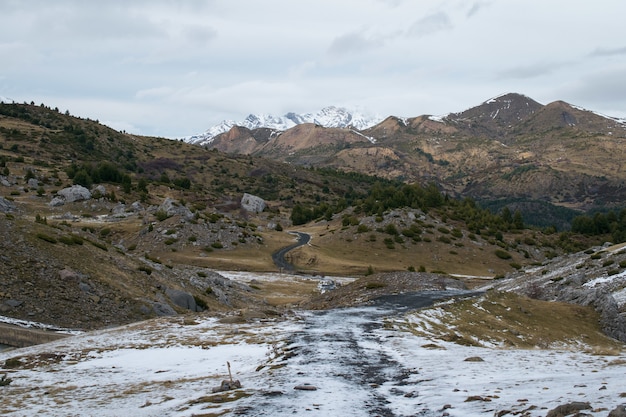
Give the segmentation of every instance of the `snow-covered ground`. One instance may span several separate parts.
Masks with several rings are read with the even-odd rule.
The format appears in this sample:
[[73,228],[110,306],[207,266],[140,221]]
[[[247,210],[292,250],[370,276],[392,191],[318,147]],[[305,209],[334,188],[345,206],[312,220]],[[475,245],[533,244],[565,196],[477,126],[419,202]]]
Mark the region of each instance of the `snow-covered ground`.
[[[203,316],[164,318],[113,329],[81,334],[45,345],[0,352],[0,364],[11,358],[19,359],[20,365],[2,370],[13,382],[1,387],[0,414],[10,416],[38,415],[43,416],[181,416],[204,415],[293,416],[441,416],[492,416],[506,409],[512,414],[527,410],[526,416],[546,416],[547,410],[572,401],[590,402],[592,409],[585,411],[594,416],[606,416],[609,410],[626,401],[626,354],[622,351],[609,356],[583,353],[582,349],[568,350],[528,350],[468,347],[417,336],[398,330],[397,321],[419,321],[420,312],[388,319],[392,311],[374,307],[331,310],[327,312],[296,312],[284,320],[244,322],[235,316],[222,318]],[[243,388],[214,394],[211,389],[229,377],[227,363]]]

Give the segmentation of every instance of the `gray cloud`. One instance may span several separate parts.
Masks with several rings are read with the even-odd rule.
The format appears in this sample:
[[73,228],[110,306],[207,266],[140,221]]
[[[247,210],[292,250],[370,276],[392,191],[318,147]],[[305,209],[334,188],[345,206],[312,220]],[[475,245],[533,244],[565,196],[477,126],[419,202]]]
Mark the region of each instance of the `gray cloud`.
[[552,63],[540,63],[529,65],[522,65],[505,69],[498,72],[497,77],[501,79],[530,79],[551,74],[555,71],[567,65],[566,63],[550,62]]
[[239,120],[251,112],[282,113],[289,111],[315,111],[326,105],[362,106],[381,115],[411,116],[459,111],[502,92],[516,91],[545,102],[561,99],[611,115],[620,108],[626,117],[625,69],[626,51],[618,42],[626,37],[626,27],[622,21],[626,11],[624,0],[606,0],[602,8],[590,2],[571,7],[571,0],[511,0],[500,2],[489,0],[430,0],[426,2],[403,0],[301,0],[295,8],[284,0],[245,1],[217,0],[111,0],[94,3],[82,0],[0,0],[0,96],[67,109],[74,114],[106,121],[136,133],[174,137],[198,133],[225,118]]
[[432,14],[418,20],[413,23],[408,30],[408,35],[415,37],[423,37],[440,31],[447,30],[452,28],[451,20],[447,14],[443,12],[439,12]]
[[626,47],[623,47],[619,48],[598,48],[593,51],[590,55],[591,56],[599,57],[604,56],[625,55],[626,55]]
[[466,15],[468,17],[472,17],[480,11],[485,8],[491,5],[491,1],[479,1],[472,4]]
[[352,33],[344,34],[334,39],[328,51],[331,56],[342,56],[348,54],[360,53],[380,46],[384,43],[381,40],[367,39],[363,34],[354,32]]

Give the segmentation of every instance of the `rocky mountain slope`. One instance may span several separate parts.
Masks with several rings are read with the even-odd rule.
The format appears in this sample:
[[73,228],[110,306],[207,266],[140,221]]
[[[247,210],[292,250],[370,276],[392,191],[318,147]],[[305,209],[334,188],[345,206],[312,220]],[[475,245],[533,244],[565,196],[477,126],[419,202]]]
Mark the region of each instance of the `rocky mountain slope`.
[[[497,277],[538,264],[549,266],[550,259],[591,246],[608,236],[591,237],[581,235],[548,233],[528,228],[510,216],[482,211],[470,200],[447,200],[434,185],[424,188],[353,173],[311,169],[247,155],[230,155],[177,141],[126,135],[89,120],[78,119],[39,105],[0,105],[0,280],[0,315],[72,328],[102,328],[157,316],[201,311],[253,310],[256,317],[264,317],[316,293],[316,281],[240,284],[215,272],[221,270],[277,271],[270,254],[294,241],[285,231],[294,227],[313,236],[310,244],[289,253],[289,260],[299,270],[315,276],[331,274],[357,276],[396,271],[417,271],[465,276]],[[278,137],[284,152],[303,152],[301,137],[320,150],[341,140],[345,151],[361,149],[367,157],[385,151],[357,133],[304,123]],[[435,127],[445,124],[423,117],[408,123]],[[389,118],[381,126],[406,129],[405,121]],[[259,197],[258,204],[244,204],[244,194]],[[322,161],[323,153],[306,155]]]
[[[439,117],[425,115],[406,119],[390,117],[376,125],[358,132],[350,129],[318,128],[297,126],[282,133],[262,134],[257,130],[236,128],[215,138],[208,146],[230,153],[260,156],[307,166],[326,166],[349,171],[373,173],[382,177],[422,183],[433,181],[452,195],[471,197],[479,201],[500,201],[531,216],[543,204],[582,211],[596,208],[619,207],[626,197],[624,166],[626,130],[624,121],[600,115],[560,101],[543,105],[521,94],[505,94],[462,112]],[[562,224],[558,219],[544,213],[544,217],[553,224]]]

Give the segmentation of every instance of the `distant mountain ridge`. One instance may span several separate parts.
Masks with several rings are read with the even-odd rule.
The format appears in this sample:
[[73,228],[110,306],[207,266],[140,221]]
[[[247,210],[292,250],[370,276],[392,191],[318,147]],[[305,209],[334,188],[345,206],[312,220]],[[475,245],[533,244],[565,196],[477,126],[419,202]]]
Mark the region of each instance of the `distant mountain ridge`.
[[211,143],[216,136],[229,131],[236,126],[243,127],[251,130],[255,129],[266,128],[281,132],[289,129],[301,124],[310,123],[321,126],[331,128],[341,128],[352,127],[357,130],[363,130],[375,125],[382,120],[380,117],[368,115],[358,110],[349,110],[342,107],[328,106],[315,113],[301,113],[289,112],[282,116],[276,116],[269,114],[250,114],[243,121],[239,122],[231,120],[225,120],[220,123],[209,128],[204,133],[183,138],[184,141],[192,144],[205,145]]
[[391,116],[364,130],[326,127],[319,124],[303,123],[279,132],[265,128],[232,127],[228,132],[217,135],[203,146],[226,153],[249,155],[311,167],[326,167],[419,183],[434,182],[450,195],[465,196],[486,202],[515,200],[518,208],[526,207],[524,215],[537,217],[539,206],[545,203],[570,209],[585,211],[596,208],[621,207],[626,198],[626,150],[622,143],[626,137],[626,121],[597,113],[560,101],[542,104],[522,94],[508,93],[494,97],[466,110],[441,116],[424,115],[405,118]]

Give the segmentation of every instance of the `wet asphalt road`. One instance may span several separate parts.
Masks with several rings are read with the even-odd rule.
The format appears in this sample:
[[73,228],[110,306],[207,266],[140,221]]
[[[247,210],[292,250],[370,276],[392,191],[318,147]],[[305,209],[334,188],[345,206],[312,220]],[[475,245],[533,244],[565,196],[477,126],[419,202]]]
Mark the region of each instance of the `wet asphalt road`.
[[273,261],[280,271],[294,271],[296,268],[285,260],[285,254],[291,250],[304,245],[308,244],[311,238],[309,234],[301,232],[288,232],[291,234],[298,236],[298,241],[295,243],[286,247],[280,249],[272,254]]

